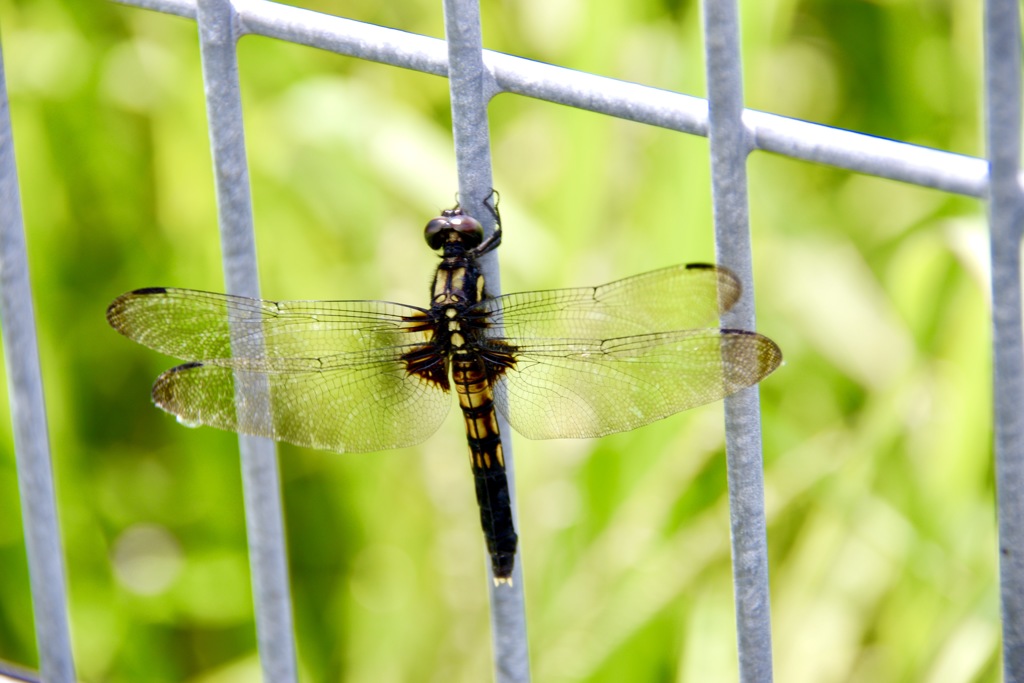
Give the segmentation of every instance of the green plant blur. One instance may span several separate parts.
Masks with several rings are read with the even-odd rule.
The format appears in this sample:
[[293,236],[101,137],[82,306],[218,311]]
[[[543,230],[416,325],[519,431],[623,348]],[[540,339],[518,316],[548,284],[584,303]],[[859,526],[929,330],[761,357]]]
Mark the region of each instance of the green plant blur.
[[[992,456],[991,364],[984,206],[977,201],[758,153],[748,167],[759,330],[780,343],[787,363],[761,385],[777,679],[783,682],[998,681],[1000,636]],[[120,292],[152,284],[223,290],[195,24],[187,20],[91,0],[0,0],[0,23],[31,263],[78,671],[83,682],[222,683],[259,680],[235,437],[212,429],[186,429],[149,404],[149,385],[173,360],[126,341],[106,326],[103,309]],[[537,682],[729,681],[737,677],[721,406],[714,405],[598,441],[514,442],[532,664]],[[453,200],[456,187],[446,80],[249,36],[239,48],[263,294],[269,298],[377,298],[424,304],[435,258],[422,242],[422,225]],[[282,446],[281,462],[302,681],[479,683],[492,677],[485,565],[462,429],[454,410],[448,423],[419,449],[342,456]],[[714,260],[707,141],[505,94],[490,106],[495,173],[506,233],[501,253],[504,291],[595,284],[677,262]],[[972,155],[981,154],[981,8],[976,2],[805,0],[743,3],[746,99],[753,108]],[[699,2],[678,0],[600,3],[484,2],[484,44],[491,49],[700,96],[705,93]],[[0,659],[37,665],[9,420],[0,420]],[[314,1],[310,8],[438,37],[443,33],[440,2]]]

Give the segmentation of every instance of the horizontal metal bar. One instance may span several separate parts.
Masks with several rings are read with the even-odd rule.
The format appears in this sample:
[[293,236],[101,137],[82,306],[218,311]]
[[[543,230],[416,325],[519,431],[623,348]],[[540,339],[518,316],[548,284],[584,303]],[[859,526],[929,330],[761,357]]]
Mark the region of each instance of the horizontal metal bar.
[[[866,174],[974,197],[984,197],[987,184],[987,165],[985,160],[746,109],[743,118],[752,148]],[[493,94],[508,92],[695,135],[707,136],[708,122],[707,103],[704,99],[485,50],[483,59],[493,81]],[[345,55],[442,76],[447,76],[447,50],[443,40],[261,0],[234,0],[243,32],[276,38]],[[195,0],[114,0],[129,5],[195,18]]]

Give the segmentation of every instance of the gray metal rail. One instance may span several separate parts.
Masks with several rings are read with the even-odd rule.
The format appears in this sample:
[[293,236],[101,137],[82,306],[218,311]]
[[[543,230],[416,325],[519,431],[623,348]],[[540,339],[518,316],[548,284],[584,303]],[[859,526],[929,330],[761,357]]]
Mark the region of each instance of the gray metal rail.
[[[236,17],[230,0],[199,0],[197,16],[215,180],[225,279],[228,293],[255,298],[260,295],[249,180],[246,156],[236,48],[238,38]],[[276,683],[294,683],[297,679],[295,645],[276,445],[270,439],[239,434],[247,532],[256,614],[257,635],[264,679]],[[236,391],[247,394],[246,400],[239,400],[239,410],[260,411],[269,420],[269,390],[265,383],[257,387],[241,373]]]
[[1016,0],[987,0],[985,21],[986,71],[987,150],[990,160],[989,211],[992,278],[996,460],[1003,636],[1004,679],[1009,683],[1024,683],[1024,411],[1024,333],[1022,329],[1021,261],[1020,256],[1022,229],[1024,225],[1024,195],[1017,180],[1020,171],[1022,110],[1020,5]]
[[[723,327],[755,330],[752,252],[750,236],[746,160],[752,148],[743,123],[743,85],[737,0],[707,0],[703,3],[707,79],[709,94],[709,127],[713,210],[717,260],[737,274],[744,286],[744,297],[722,317]],[[729,396],[724,401],[727,467],[731,525],[732,563],[740,681],[744,683],[769,683],[773,677],[768,569],[767,530],[764,507],[764,484],[758,385]]]
[[[487,106],[493,93],[483,59],[478,0],[443,0],[447,43],[454,143],[458,171],[460,203],[483,224],[489,234],[495,227],[495,218],[485,207],[493,191]],[[499,683],[528,683],[530,677],[520,545],[517,551],[511,586],[489,583],[495,679]],[[514,522],[518,526],[511,430],[505,418],[499,415],[499,425]],[[501,293],[497,254],[492,251],[482,259],[482,268],[491,296]],[[488,576],[493,578],[491,564],[487,560]]]
[[74,683],[75,673],[70,642],[65,573],[55,499],[52,468],[25,238],[3,61],[0,54],[0,317],[11,407],[20,495],[28,559],[33,607],[42,678],[49,683]]
[[[746,109],[742,119],[754,149],[969,196],[985,197],[988,167],[984,160]],[[492,80],[492,96],[502,92],[518,94],[694,135],[707,136],[708,126],[707,101],[699,98],[484,50],[484,64]],[[271,37],[340,54],[442,76],[448,73],[445,41],[261,0],[234,0],[240,33]],[[120,3],[195,18],[195,0],[114,0]]]

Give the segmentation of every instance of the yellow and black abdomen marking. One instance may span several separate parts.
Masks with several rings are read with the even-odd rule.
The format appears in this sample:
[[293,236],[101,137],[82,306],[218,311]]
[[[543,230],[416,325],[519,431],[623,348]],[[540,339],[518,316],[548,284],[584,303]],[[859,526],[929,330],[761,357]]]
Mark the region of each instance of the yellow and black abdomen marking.
[[482,527],[491,559],[495,582],[510,582],[518,538],[513,523],[509,489],[505,471],[501,440],[494,406],[493,393],[485,362],[479,355],[456,351],[452,359],[452,378],[464,417]]

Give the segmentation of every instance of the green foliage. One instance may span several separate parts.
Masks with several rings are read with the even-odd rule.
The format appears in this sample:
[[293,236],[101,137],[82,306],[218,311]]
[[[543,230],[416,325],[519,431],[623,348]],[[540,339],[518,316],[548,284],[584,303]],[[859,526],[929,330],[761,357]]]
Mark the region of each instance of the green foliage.
[[[787,363],[762,385],[776,670],[779,681],[997,681],[1000,636],[993,498],[987,262],[983,207],[976,201],[758,153],[750,161],[750,180],[759,330],[779,341]],[[106,303],[125,290],[154,284],[223,290],[195,26],[187,20],[101,2],[0,0],[2,34],[35,296],[79,674],[86,681],[253,681],[258,675],[235,439],[231,434],[183,428],[148,402],[149,383],[174,362],[116,336],[103,319]],[[712,406],[596,442],[515,442],[533,671],[538,681],[722,681],[736,678],[721,408]],[[452,200],[456,187],[446,80],[249,36],[239,47],[263,293],[270,298],[375,298],[424,303],[434,258],[421,242],[422,224]],[[419,449],[341,457],[283,446],[281,462],[301,668],[308,681],[483,681],[490,676],[485,564],[462,433],[456,413]],[[598,283],[677,262],[714,260],[706,141],[505,94],[491,105],[495,179],[507,232],[501,255],[505,291]],[[980,8],[967,0],[744,2],[744,51],[747,106],[968,154],[980,154]],[[697,2],[549,3],[484,3],[484,37],[488,48],[697,95],[705,92]],[[34,666],[32,623],[9,423],[0,420],[0,658]],[[443,33],[439,2],[359,2],[343,7],[354,18],[439,37]],[[339,12],[338,4],[316,1],[314,9]]]

